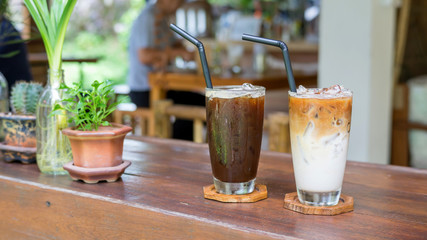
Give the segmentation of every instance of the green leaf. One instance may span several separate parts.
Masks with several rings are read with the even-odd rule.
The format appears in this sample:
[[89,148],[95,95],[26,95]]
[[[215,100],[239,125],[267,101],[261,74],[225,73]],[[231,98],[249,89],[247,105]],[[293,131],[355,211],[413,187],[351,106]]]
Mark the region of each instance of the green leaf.
[[110,96],[103,94],[106,93],[113,93],[112,84],[108,84],[105,82],[94,81],[91,90],[84,90],[79,83],[75,84],[71,87],[62,86],[63,89],[67,89],[69,96],[62,101],[62,105],[58,106],[58,110],[65,111],[72,113],[72,118],[78,130],[96,130],[100,126],[109,126],[110,124],[104,119],[115,110],[120,101],[109,104]]
[[99,81],[95,80],[91,85],[94,89],[94,90],[98,89],[101,84]]
[[55,46],[56,51],[55,52],[54,59],[58,62],[56,63],[59,68],[61,68],[62,58],[62,52],[65,35],[69,20],[72,12],[74,8],[77,1],[78,0],[68,0],[63,8],[62,14],[59,21],[57,25],[58,31]]
[[59,89],[65,90],[69,90],[70,88],[63,82],[61,82],[60,85]]
[[75,98],[68,98],[61,100],[64,102],[70,102],[70,103],[75,101]]
[[50,10],[47,3],[48,0],[24,0],[24,2],[38,28],[46,49],[50,69],[55,70],[60,70],[62,63],[62,50],[66,31],[71,14],[77,1],[78,0],[53,0]]
[[59,110],[63,110],[63,106],[60,104],[56,103],[54,106],[53,111]]
[[35,3],[35,1],[39,1],[37,0],[24,0],[24,2],[32,17],[39,31],[45,46],[49,62],[53,61],[52,57],[53,53],[52,44],[51,44],[48,30],[46,27],[45,22],[44,24],[45,19],[43,19]]
[[51,112],[48,116],[49,117],[51,117],[55,115],[64,115],[64,111],[62,109],[60,110],[56,110]]
[[5,54],[0,54],[0,58],[10,58],[19,54],[20,52],[19,50],[15,50],[17,51],[13,51]]

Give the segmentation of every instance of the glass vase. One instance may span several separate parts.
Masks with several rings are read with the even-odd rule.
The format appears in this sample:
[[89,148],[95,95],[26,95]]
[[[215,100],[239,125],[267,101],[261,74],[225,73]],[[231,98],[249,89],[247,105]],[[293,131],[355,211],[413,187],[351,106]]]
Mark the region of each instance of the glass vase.
[[[1,113],[5,113],[9,112],[9,107],[8,100],[9,102],[8,93],[8,85],[7,81],[2,73],[0,71],[0,111]],[[0,142],[3,142],[4,140],[5,134],[3,130],[3,127],[2,120],[0,120]]]
[[2,73],[0,71],[0,112],[9,112],[9,103],[8,105],[9,98],[8,89],[8,85],[7,81]]
[[48,72],[48,81],[44,90],[37,104],[36,121],[37,126],[36,130],[37,140],[37,164],[39,169],[42,173],[56,175],[63,175],[68,173],[63,168],[64,164],[72,161],[72,154],[70,144],[68,138],[62,134],[62,129],[68,127],[67,115],[57,115],[49,116],[53,109],[56,103],[61,103],[62,95],[62,90],[59,89],[60,84],[64,82],[64,77],[63,70],[54,70],[50,69]]

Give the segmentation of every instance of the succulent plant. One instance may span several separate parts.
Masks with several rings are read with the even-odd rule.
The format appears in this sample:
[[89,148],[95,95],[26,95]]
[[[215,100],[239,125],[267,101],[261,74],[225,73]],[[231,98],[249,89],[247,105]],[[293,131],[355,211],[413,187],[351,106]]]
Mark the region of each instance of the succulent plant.
[[43,89],[42,85],[40,83],[20,81],[14,85],[12,89],[10,99],[11,106],[13,113],[17,114],[28,115],[35,115],[36,111],[36,106],[41,93],[42,93]]

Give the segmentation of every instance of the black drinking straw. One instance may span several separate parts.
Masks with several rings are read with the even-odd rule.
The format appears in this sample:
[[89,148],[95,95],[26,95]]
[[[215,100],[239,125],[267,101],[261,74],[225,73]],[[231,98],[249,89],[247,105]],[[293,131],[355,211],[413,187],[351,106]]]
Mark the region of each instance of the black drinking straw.
[[206,84],[207,88],[213,88],[212,85],[209,69],[208,64],[206,59],[205,50],[203,45],[200,41],[189,34],[180,28],[173,24],[170,24],[170,28],[175,32],[180,35],[187,40],[195,45],[198,49],[201,61],[203,71]]
[[292,68],[287,46],[284,42],[260,37],[246,34],[242,34],[242,39],[245,40],[260,43],[274,46],[278,47],[282,49],[283,56],[288,77],[288,81],[290,89],[292,92],[296,92],[295,80],[294,79]]

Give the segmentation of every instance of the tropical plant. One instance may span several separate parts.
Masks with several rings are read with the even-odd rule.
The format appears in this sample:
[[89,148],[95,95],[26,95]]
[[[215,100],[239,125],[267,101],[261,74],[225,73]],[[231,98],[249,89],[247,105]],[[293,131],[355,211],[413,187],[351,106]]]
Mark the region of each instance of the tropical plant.
[[[91,90],[84,90],[82,87],[80,82],[73,84],[73,87],[69,87],[64,84],[62,84],[60,88],[66,91],[66,92],[70,97],[63,100],[63,104],[55,104],[54,111],[50,114],[64,114],[64,110],[72,115],[71,116],[68,121],[75,124],[77,130],[90,131],[94,130],[97,131],[99,126],[110,126],[109,122],[105,120],[116,108],[120,101],[114,101],[114,91],[111,83],[104,81],[103,82],[93,81]],[[110,100],[114,103],[109,104]]]
[[[48,0],[23,0],[30,13],[39,31],[45,46],[50,69],[54,71],[60,71],[62,66],[62,52],[65,35],[69,20],[77,0],[52,0],[50,6],[48,6]],[[53,78],[51,78],[51,85],[53,81],[60,81]]]
[[62,91],[58,91],[58,87],[63,80],[62,61],[62,53],[66,30],[69,22],[70,17],[77,1],[78,0],[23,0],[39,31],[45,47],[49,64],[48,85],[40,98],[37,107],[37,163],[41,172],[51,174],[67,174],[62,166],[67,162],[71,161],[71,150],[69,142],[66,136],[63,136],[61,130],[67,127],[67,116],[60,115],[54,116],[50,116],[55,103],[61,101],[63,96]]
[[41,83],[32,82],[18,81],[12,89],[10,99],[11,106],[13,113],[17,114],[26,115],[35,115],[36,111],[37,102],[43,90]]

